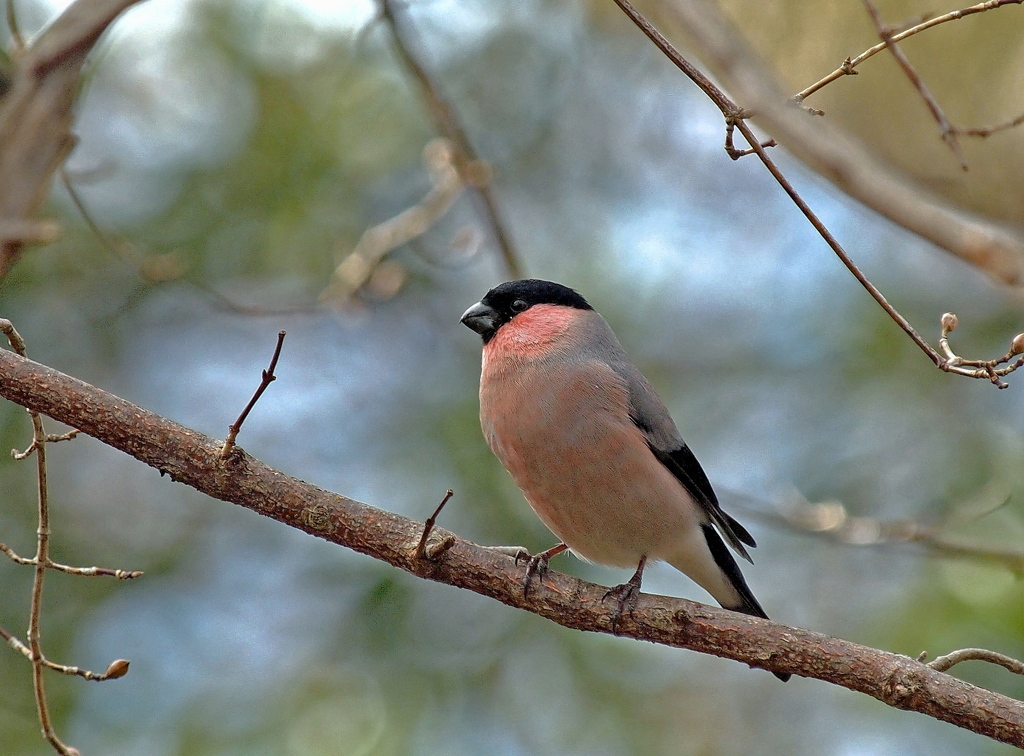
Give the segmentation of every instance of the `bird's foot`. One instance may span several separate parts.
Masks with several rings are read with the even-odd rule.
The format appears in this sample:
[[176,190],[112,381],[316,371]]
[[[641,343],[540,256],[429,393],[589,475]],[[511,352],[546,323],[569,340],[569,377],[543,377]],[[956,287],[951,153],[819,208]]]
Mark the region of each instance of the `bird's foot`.
[[542,580],[549,568],[549,560],[543,557],[543,554],[528,556],[526,573],[522,581],[524,599],[528,596],[531,584],[535,576],[538,580]]
[[614,597],[616,606],[612,615],[611,628],[613,634],[617,634],[619,624],[625,614],[632,614],[638,603],[644,568],[646,564],[646,555],[641,560],[636,572],[627,582],[609,589],[603,597],[602,602]]
[[629,581],[608,590],[601,601],[607,601],[610,597],[615,600],[616,605],[612,615],[611,626],[612,634],[618,634],[618,627],[624,615],[631,614],[638,604],[640,591],[638,586]]
[[549,569],[549,560],[554,556],[563,552],[568,548],[563,542],[556,546],[532,556],[527,550],[515,547],[499,547],[503,552],[513,556],[517,564],[524,561],[527,565],[526,573],[522,581],[524,599],[528,597],[533,578],[542,579]]

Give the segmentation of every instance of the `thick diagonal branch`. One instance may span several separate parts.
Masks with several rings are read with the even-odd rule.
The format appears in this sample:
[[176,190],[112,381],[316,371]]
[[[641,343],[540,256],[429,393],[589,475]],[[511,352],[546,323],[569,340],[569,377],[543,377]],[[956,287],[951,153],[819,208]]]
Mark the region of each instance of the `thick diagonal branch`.
[[[431,537],[454,542],[436,561],[416,557],[422,524],[316,487],[286,475],[240,451],[225,463],[220,458],[221,443],[83,382],[4,350],[0,350],[0,396],[77,428],[211,497],[238,504],[275,520],[381,560],[417,576],[464,588],[548,618],[566,627],[595,632],[611,633],[611,611],[602,601],[606,588],[552,572],[525,597],[521,588],[521,570],[512,558],[456,537],[436,527]],[[678,599],[643,594],[634,613],[625,617],[617,628],[620,635],[733,659],[757,667],[816,678],[859,691],[899,708],[914,710],[1004,742],[1024,747],[1024,703],[950,677],[910,658],[812,632]]]

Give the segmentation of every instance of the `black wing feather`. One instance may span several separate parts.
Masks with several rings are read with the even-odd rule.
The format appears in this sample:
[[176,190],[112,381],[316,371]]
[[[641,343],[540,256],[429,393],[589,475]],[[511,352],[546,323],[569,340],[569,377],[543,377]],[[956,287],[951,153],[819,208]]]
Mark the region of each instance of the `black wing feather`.
[[[756,547],[756,542],[746,529],[722,510],[711,484],[697,459],[683,441],[664,404],[646,379],[622,352],[622,359],[611,363],[612,369],[620,376],[629,395],[631,421],[644,433],[648,446],[656,457],[680,482],[696,503],[701,506],[732,548],[749,563],[753,561],[744,546]],[[615,341],[613,345],[620,353],[622,348]],[[609,329],[608,334],[615,340]]]
[[662,451],[648,444],[658,460],[667,467],[681,483],[694,500],[704,508],[731,547],[741,556],[749,562],[754,563],[743,544],[756,548],[756,541],[742,525],[722,510],[710,482],[697,459],[685,443],[680,449],[669,452]]

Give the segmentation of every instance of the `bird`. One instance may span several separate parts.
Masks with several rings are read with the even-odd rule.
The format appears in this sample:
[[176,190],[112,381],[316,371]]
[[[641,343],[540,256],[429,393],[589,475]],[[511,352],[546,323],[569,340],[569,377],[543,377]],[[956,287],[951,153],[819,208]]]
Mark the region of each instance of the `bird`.
[[[536,574],[542,578],[550,558],[567,550],[584,560],[612,567],[636,569],[632,579],[608,592],[620,600],[613,621],[613,633],[621,614],[635,608],[646,563],[662,560],[691,578],[724,608],[761,618],[769,618],[748,586],[730,550],[752,563],[747,547],[757,546],[751,534],[721,507],[707,475],[681,435],[662,399],[628,356],[606,320],[574,289],[544,279],[507,281],[491,289],[462,315],[461,322],[481,336],[483,344],[479,393],[481,429],[488,444],[544,525],[560,540],[557,546],[530,557],[523,591]],[[774,672],[783,681],[790,675]]]

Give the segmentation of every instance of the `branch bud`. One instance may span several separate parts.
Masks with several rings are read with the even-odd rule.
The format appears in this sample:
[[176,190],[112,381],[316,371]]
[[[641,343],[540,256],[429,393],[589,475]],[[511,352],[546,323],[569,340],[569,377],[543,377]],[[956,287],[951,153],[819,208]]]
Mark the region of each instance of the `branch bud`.
[[103,675],[105,679],[117,679],[122,677],[128,672],[130,661],[123,659],[118,659],[111,663]]
[[945,335],[955,330],[958,324],[958,319],[956,315],[952,313],[946,313],[942,315],[941,322],[943,334]]
[[1010,352],[1015,355],[1024,353],[1024,333],[1020,333],[1013,338],[1010,348]]

